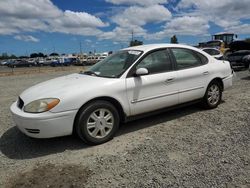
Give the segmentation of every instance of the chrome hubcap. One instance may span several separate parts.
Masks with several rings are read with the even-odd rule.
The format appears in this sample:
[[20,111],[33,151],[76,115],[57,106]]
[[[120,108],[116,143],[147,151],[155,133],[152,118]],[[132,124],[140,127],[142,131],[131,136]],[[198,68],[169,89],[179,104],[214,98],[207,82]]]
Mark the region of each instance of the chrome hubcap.
[[217,85],[213,85],[209,88],[208,93],[208,101],[211,105],[215,105],[219,102],[220,98],[220,90],[218,86]]
[[103,138],[109,134],[113,128],[114,124],[114,117],[112,113],[109,110],[105,109],[101,108],[103,109],[98,109],[93,112],[89,117],[87,121],[87,128],[88,134],[95,138]]

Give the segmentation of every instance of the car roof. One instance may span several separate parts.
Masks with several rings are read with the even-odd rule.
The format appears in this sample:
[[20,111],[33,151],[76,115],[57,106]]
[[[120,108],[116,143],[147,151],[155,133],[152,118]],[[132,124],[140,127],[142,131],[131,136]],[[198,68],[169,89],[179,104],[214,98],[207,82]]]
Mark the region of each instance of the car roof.
[[201,50],[212,49],[213,50],[220,51],[216,48],[212,48],[206,47],[205,48],[201,48]]
[[137,50],[146,52],[152,50],[160,48],[169,48],[171,47],[184,48],[192,49],[198,51],[200,50],[196,48],[191,46],[180,44],[173,44],[163,43],[161,44],[151,44],[136,46],[131,47],[123,49],[124,50]]

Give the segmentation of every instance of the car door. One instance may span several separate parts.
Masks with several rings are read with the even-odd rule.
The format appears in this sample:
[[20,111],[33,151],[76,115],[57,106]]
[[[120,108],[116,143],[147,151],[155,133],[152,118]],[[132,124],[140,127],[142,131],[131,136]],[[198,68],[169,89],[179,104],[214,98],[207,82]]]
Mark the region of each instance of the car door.
[[208,60],[205,56],[193,50],[181,48],[171,48],[170,50],[175,60],[177,72],[177,77],[176,82],[177,86],[179,89],[179,103],[189,102],[190,101],[202,98],[203,97],[205,93],[209,75],[209,68],[208,63],[207,65]]
[[131,115],[134,115],[152,111],[158,109],[178,104],[178,89],[175,81],[176,77],[176,73],[173,68],[173,65],[170,60],[170,57],[166,49],[161,49],[149,53],[145,56],[131,69],[132,73],[135,73],[136,70],[140,68],[146,68],[149,73],[143,76],[134,76],[131,73],[126,79],[126,85],[127,95],[129,103]]

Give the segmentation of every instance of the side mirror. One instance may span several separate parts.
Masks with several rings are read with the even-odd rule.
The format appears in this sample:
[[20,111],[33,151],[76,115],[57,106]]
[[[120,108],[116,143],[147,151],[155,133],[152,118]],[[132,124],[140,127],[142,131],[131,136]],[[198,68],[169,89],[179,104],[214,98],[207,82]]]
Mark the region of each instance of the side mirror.
[[137,69],[135,75],[137,76],[141,76],[146,75],[150,72],[147,71],[149,70],[145,68],[141,68]]

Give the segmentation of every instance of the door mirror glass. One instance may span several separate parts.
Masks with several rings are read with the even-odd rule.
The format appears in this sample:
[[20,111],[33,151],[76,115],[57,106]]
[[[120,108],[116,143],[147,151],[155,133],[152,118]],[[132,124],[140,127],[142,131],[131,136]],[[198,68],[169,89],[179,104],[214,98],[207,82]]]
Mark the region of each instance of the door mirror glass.
[[136,74],[134,75],[139,76],[147,75],[149,73],[147,69],[145,68],[140,68],[136,70]]

